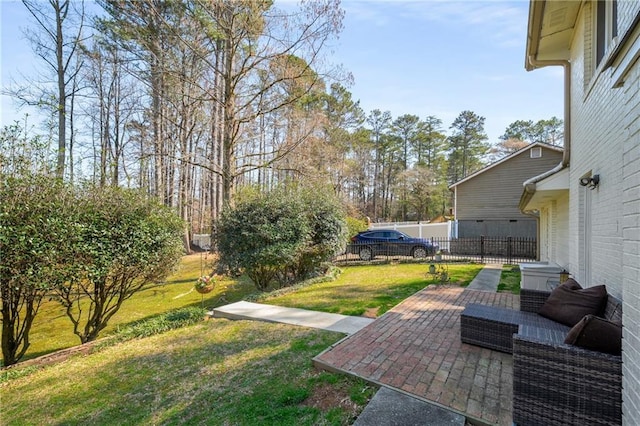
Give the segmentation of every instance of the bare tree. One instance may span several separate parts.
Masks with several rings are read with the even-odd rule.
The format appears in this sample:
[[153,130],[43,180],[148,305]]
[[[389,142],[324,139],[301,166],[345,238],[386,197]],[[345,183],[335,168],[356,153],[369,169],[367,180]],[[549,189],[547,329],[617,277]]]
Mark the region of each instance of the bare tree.
[[[220,103],[219,130],[221,134],[220,163],[212,165],[214,170],[221,163],[221,169],[213,171],[221,176],[223,201],[230,202],[238,178],[258,168],[271,167],[308,138],[309,132],[300,131],[296,138],[273,139],[262,144],[271,146],[272,155],[262,156],[246,151],[243,143],[250,127],[274,114],[300,102],[320,85],[325,74],[318,72],[321,62],[321,52],[327,41],[341,29],[343,14],[336,0],[303,3],[300,10],[285,12],[271,8],[269,2],[240,1],[234,2],[196,2],[200,16],[205,16],[211,27],[216,30],[209,35],[218,41],[219,55],[215,56],[217,93],[221,96],[213,101]],[[278,137],[282,135],[277,132],[271,132]]]
[[73,143],[67,136],[68,119],[73,120],[69,102],[79,90],[77,77],[82,67],[77,55],[79,47],[83,40],[85,14],[83,1],[73,2],[69,0],[49,0],[45,2],[30,0],[23,0],[24,5],[30,13],[37,25],[26,33],[37,56],[43,60],[50,73],[40,83],[31,79],[29,85],[15,90],[14,95],[27,104],[47,108],[57,116],[57,151],[56,176],[61,179],[65,176],[67,151]]

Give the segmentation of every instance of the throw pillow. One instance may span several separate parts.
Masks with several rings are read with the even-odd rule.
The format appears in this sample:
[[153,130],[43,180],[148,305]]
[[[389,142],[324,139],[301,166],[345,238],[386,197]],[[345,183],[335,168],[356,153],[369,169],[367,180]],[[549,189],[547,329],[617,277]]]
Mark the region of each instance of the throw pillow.
[[568,278],[567,280],[560,284],[568,288],[574,290],[578,289],[582,289],[582,288],[579,283],[572,278]]
[[591,287],[583,289],[574,280],[570,279],[552,291],[550,295],[543,305],[538,313],[542,316],[571,327],[578,323],[583,317],[590,314],[597,315],[601,315],[606,307],[607,297],[606,287],[603,285]]
[[565,343],[591,350],[617,355],[621,355],[622,335],[622,324],[610,321],[594,315],[587,315],[572,328],[566,336]]

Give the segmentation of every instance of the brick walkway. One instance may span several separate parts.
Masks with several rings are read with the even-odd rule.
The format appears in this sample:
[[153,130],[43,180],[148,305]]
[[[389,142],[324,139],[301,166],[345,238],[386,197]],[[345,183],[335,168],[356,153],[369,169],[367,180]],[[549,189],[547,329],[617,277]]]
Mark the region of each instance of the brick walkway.
[[460,342],[460,314],[466,304],[475,302],[518,309],[519,297],[511,294],[468,290],[452,286],[439,286],[425,289],[410,297],[358,332],[346,338],[314,359],[315,365],[320,368],[355,375],[368,381],[393,387],[461,413],[469,418],[492,424],[512,425],[512,355],[506,354],[466,344]]

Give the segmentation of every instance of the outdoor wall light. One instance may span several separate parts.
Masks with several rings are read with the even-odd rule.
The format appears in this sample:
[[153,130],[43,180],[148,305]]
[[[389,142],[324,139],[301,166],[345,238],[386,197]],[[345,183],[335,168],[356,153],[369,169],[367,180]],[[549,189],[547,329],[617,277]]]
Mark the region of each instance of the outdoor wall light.
[[580,178],[579,182],[581,186],[590,188],[592,190],[596,188],[599,185],[600,179],[598,174],[597,174],[590,177],[586,177]]

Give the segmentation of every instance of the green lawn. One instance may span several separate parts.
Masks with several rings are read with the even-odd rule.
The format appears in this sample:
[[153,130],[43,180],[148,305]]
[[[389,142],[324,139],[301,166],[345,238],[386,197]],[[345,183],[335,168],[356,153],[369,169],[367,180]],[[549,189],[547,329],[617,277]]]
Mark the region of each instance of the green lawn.
[[[201,271],[201,265],[209,265],[211,259],[197,254],[183,257],[178,270],[168,278],[164,284],[150,286],[133,296],[123,303],[122,307],[109,323],[108,327],[102,332],[100,337],[108,336],[117,330],[122,325],[187,306],[199,306],[203,303],[208,308],[239,300],[256,291],[252,283],[246,279],[238,280],[222,280],[212,292],[203,297],[194,290],[193,286]],[[80,344],[79,338],[73,334],[72,324],[59,304],[53,301],[48,301],[43,304],[35,319],[30,336],[31,345],[24,359],[27,359]],[[209,272],[205,266],[205,273]]]
[[[404,299],[428,285],[436,282],[428,272],[429,264],[409,263],[342,267],[342,272],[335,281],[313,284],[280,296],[261,298],[260,302],[351,315],[379,316]],[[206,274],[211,259],[196,253],[183,258],[178,269],[164,284],[150,286],[128,299],[100,336],[109,336],[126,324],[187,306],[204,306],[209,308],[241,300],[256,293],[256,289],[246,277],[222,280],[213,291],[203,297],[192,288],[203,267]],[[71,323],[58,303],[49,300],[41,308],[35,319],[30,337],[31,345],[24,360],[80,344],[79,339],[73,333]],[[452,283],[467,285],[483,266],[478,264],[450,264],[448,268]]]
[[510,265],[504,265],[502,270],[500,282],[498,286],[498,292],[510,292],[514,294],[520,294],[520,287],[521,275],[520,270],[518,266]]
[[[428,285],[438,283],[428,272],[430,266],[426,264],[405,263],[407,264],[391,264],[342,267],[342,272],[335,281],[314,284],[283,295],[264,298],[259,302],[277,305],[351,315],[363,315],[374,317],[381,315],[411,295]],[[449,264],[448,271],[452,282],[465,287],[484,266],[479,264]]]
[[7,381],[0,385],[3,425],[59,424],[78,425],[92,424],[111,425],[201,424],[206,425],[291,425],[346,425],[351,423],[370,398],[375,390],[360,380],[317,371],[311,365],[311,358],[341,338],[341,334],[279,324],[215,319],[147,338],[133,340],[105,348],[89,356],[77,357],[33,372],[27,376]]
[[[28,369],[0,382],[0,399],[2,403],[2,425],[41,424],[125,424],[290,425],[350,425],[376,390],[359,379],[314,370],[311,361],[313,357],[342,338],[342,334],[280,324],[211,319],[149,337],[104,345],[88,356],[76,356],[46,367]],[[268,303],[356,315],[378,316],[415,292],[435,282],[427,264],[388,264],[381,265],[345,267],[335,281],[307,285],[286,294],[265,296]],[[201,296],[192,289],[201,267],[200,255],[184,257],[180,270],[163,285],[146,289],[127,302],[111,324],[105,336],[130,322],[188,306],[201,306]],[[60,307],[50,301],[40,312],[34,330],[31,356],[78,344]],[[206,307],[239,300],[255,292],[253,285],[244,279],[224,281],[203,299]],[[467,285],[483,265],[451,264],[448,270],[454,284]]]

